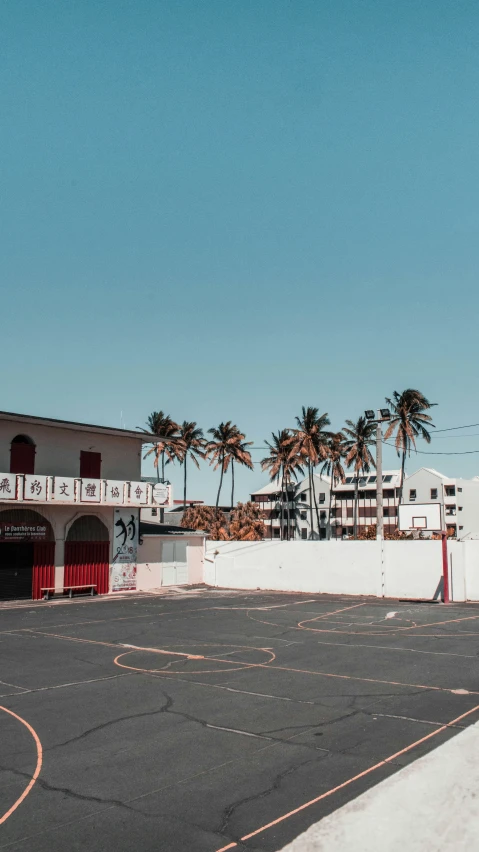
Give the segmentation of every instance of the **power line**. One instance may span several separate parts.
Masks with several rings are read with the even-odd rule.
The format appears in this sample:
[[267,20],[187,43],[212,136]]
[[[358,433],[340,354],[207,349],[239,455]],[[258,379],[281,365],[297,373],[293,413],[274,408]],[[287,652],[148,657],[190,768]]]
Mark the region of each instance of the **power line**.
[[[446,456],[456,455],[475,454],[479,453],[479,449],[475,450],[467,451],[445,452],[434,452],[422,451],[414,449],[412,450],[415,454],[434,455],[434,456],[441,455],[448,455]],[[395,444],[388,442],[383,440],[383,444],[387,446],[394,447],[396,450]]]
[[435,432],[436,435],[438,432],[453,431],[461,429],[470,428],[471,428],[479,426],[479,423],[474,423],[476,424],[472,424],[461,426],[451,427],[444,429],[437,429]]

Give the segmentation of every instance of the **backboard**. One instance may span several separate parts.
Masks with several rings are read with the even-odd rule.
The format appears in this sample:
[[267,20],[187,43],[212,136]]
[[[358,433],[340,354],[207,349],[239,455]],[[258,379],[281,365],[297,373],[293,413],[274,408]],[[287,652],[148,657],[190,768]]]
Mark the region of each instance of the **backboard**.
[[400,531],[411,531],[411,530],[439,532],[443,530],[442,513],[442,507],[440,503],[435,503],[419,504],[414,503],[410,504],[400,504],[398,507],[398,527]]

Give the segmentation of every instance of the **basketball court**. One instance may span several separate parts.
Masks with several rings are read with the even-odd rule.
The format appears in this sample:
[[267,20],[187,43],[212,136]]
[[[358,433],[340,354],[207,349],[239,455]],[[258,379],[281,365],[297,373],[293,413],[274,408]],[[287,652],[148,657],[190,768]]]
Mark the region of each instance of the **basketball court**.
[[479,720],[479,681],[477,673],[479,606],[439,605],[313,595],[192,590],[183,594],[132,596],[2,605],[0,639],[1,768],[0,775],[0,849],[40,852],[62,850],[169,852],[218,852],[228,850],[278,850],[317,820]]

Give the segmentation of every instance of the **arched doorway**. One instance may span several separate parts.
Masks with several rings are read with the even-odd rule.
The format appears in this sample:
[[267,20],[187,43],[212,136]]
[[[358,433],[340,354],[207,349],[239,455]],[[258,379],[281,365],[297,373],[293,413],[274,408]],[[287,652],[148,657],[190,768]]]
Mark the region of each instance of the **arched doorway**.
[[11,440],[10,453],[10,473],[33,474],[35,465],[35,442],[28,436],[23,434],[19,434]]
[[36,511],[15,508],[0,512],[0,600],[27,598],[41,599],[41,588],[54,587],[55,563],[55,538],[50,522]]
[[64,573],[64,586],[75,585],[95,584],[97,593],[104,594],[109,591],[109,535],[107,527],[99,518],[93,515],[82,515],[74,521],[68,532],[65,544]]

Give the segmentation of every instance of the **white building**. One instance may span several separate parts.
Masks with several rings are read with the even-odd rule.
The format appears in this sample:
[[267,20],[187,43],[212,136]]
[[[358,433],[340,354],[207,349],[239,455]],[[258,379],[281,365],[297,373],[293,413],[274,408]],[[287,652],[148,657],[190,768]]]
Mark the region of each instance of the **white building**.
[[[263,512],[264,522],[266,533],[265,537],[269,539],[290,539],[315,540],[327,538],[327,532],[330,492],[330,477],[314,474],[314,485],[316,500],[315,505],[314,496],[310,494],[309,478],[305,478],[298,483],[292,483],[284,491],[282,504],[281,497],[281,482],[275,481],[269,483],[251,494],[251,500],[260,505]],[[311,507],[312,509],[313,524],[311,528]]]
[[[353,535],[354,527],[355,488],[357,481],[358,489],[357,521],[358,531],[372,525],[377,525],[377,476],[375,472],[357,478],[355,475],[347,475],[344,483],[339,483],[334,486],[331,515],[332,537],[345,538]],[[398,518],[397,508],[399,501],[400,470],[385,470],[382,476],[384,533],[392,532],[397,528]]]
[[432,468],[422,468],[406,478],[403,491],[403,503],[440,503],[442,508],[442,514],[446,527],[453,532],[453,538],[462,539],[479,539],[479,476],[472,479],[453,478],[448,477]]
[[156,587],[164,585],[164,577],[180,577],[180,581],[198,582],[201,572],[201,542],[191,539],[191,572],[180,571],[187,545],[172,549],[171,538],[166,542],[149,530],[142,545],[139,533],[140,508],[155,507],[154,485],[141,479],[142,444],[153,437],[139,432],[0,411],[0,598],[41,598],[45,589],[53,589],[60,593],[78,587],[91,587],[98,593]]

